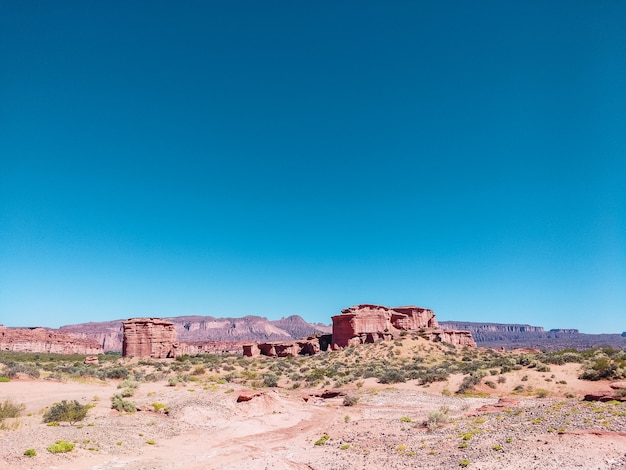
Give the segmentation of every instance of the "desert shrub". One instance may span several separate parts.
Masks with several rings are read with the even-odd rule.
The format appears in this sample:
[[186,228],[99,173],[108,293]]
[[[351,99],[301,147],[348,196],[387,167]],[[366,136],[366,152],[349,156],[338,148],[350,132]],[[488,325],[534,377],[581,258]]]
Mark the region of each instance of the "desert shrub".
[[276,374],[270,373],[263,375],[263,385],[266,387],[277,387],[279,378]]
[[166,413],[168,412],[169,408],[169,407],[161,403],[157,403],[152,403],[151,407],[152,405],[153,407],[155,412],[159,412],[162,410]]
[[121,393],[122,397],[126,398],[131,397],[134,395],[135,391],[135,389],[131,388],[124,388]]
[[459,388],[456,393],[458,394],[462,394],[468,391],[473,389],[475,385],[477,385],[486,374],[485,370],[478,370],[463,378],[463,380]]
[[39,378],[40,374],[39,368],[34,365],[28,364],[24,364],[18,363],[11,361],[9,366],[3,371],[3,375],[9,378],[15,378],[18,373],[22,373],[34,378]]
[[486,381],[485,380],[485,385],[486,385],[491,388],[494,389],[496,388],[496,384],[492,381],[488,381],[490,380]]
[[135,404],[129,401],[124,399],[121,394],[116,394],[111,397],[111,408],[116,410],[120,412],[135,412],[137,409]]
[[192,370],[191,375],[198,376],[196,375],[201,375],[205,374],[206,370],[205,366],[199,365]]
[[127,379],[129,375],[128,369],[124,367],[114,367],[112,368],[104,369],[100,371],[102,373],[100,374],[105,376],[99,378],[116,379]]
[[117,388],[120,389],[126,388],[137,389],[140,385],[138,381],[130,380],[124,380],[118,384]]
[[353,406],[357,404],[359,399],[356,396],[346,395],[343,400],[343,405],[346,406]]
[[37,455],[36,451],[33,449],[28,449],[24,451],[23,455],[30,457],[33,457]]
[[432,430],[442,426],[448,421],[448,417],[447,413],[441,410],[437,410],[428,413],[427,419],[423,424],[430,430]]
[[15,418],[19,417],[24,409],[25,408],[23,404],[17,404],[13,403],[10,399],[5,399],[4,403],[0,403],[0,423],[5,419],[10,418]]
[[550,367],[545,364],[539,363],[537,365],[537,369],[535,369],[539,372],[549,372],[551,371]]
[[605,379],[612,380],[626,378],[626,354],[622,351],[616,351],[611,348],[604,348],[595,351],[592,357],[584,363],[583,370],[579,378],[593,381]]
[[50,408],[43,416],[43,423],[58,422],[68,422],[71,426],[76,422],[81,421],[85,418],[90,407],[90,405],[82,405],[77,400],[69,401],[63,400],[62,402],[53,404]]
[[326,443],[330,438],[331,437],[327,434],[323,434],[317,441],[315,441],[314,445],[319,446],[325,445]]
[[402,382],[406,382],[406,377],[403,371],[396,369],[387,369],[382,375],[378,377],[379,383],[386,384],[398,383]]
[[73,450],[75,446],[75,444],[60,440],[55,442],[55,444],[48,447],[47,448],[48,451],[52,453],[62,453],[69,452]]

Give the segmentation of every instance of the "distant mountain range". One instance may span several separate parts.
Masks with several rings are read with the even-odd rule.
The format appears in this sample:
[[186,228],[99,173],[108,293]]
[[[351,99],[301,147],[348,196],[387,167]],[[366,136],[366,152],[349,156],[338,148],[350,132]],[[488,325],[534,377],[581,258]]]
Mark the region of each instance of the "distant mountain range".
[[[249,315],[244,317],[236,318],[218,318],[210,316],[185,316],[164,318],[173,322],[179,342],[189,342],[216,341],[220,342],[263,341],[286,341],[303,338],[309,335],[330,333],[333,327],[321,324],[308,323],[299,316],[295,315],[277,320],[271,321],[263,317]],[[123,320],[112,320],[114,321],[94,322],[62,326],[59,331],[83,338],[93,338],[103,345],[104,351],[122,351]]]
[[[314,334],[332,333],[332,326],[308,322],[296,315],[272,321],[262,317],[250,315],[238,318],[223,318],[208,316],[183,316],[166,318],[174,323],[179,342],[242,342],[287,341],[301,338]],[[503,348],[507,349],[520,348],[531,348],[544,350],[585,349],[600,346],[609,346],[626,350],[626,334],[584,334],[575,329],[557,329],[545,331],[543,327],[523,324],[506,324],[456,321],[439,321],[440,326],[445,329],[470,331],[474,339],[479,347]],[[59,331],[83,338],[94,338],[103,346],[105,351],[122,351],[122,320],[115,320],[62,326]]]
[[553,329],[546,332],[543,327],[521,324],[506,324],[456,321],[439,321],[440,327],[448,329],[456,329],[470,331],[479,347],[503,348],[507,349],[520,348],[531,348],[545,350],[559,350],[571,348],[581,350],[601,346],[609,346],[621,349],[626,349],[626,332],[621,334],[587,334],[581,333],[576,329]]

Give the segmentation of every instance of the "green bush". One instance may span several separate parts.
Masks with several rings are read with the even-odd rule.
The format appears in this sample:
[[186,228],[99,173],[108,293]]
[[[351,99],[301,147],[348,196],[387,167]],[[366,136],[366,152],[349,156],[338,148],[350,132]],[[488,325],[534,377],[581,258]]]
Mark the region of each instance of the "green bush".
[[127,400],[125,400],[121,394],[116,394],[112,396],[111,401],[112,403],[111,408],[116,410],[120,412],[134,412],[138,410],[135,404]]
[[63,400],[62,402],[53,404],[49,410],[43,415],[43,423],[58,422],[67,422],[71,425],[78,421],[82,421],[86,416],[90,405],[82,405],[77,400],[69,401]]
[[278,385],[278,381],[279,377],[275,374],[270,373],[268,374],[264,374],[263,377],[263,385],[266,387],[277,387]]
[[379,383],[386,384],[391,384],[395,383],[406,382],[406,377],[403,371],[396,369],[389,369],[384,372],[378,379]]
[[328,440],[330,439],[330,436],[328,434],[324,434],[313,444],[316,446],[321,446],[325,445]]
[[48,451],[52,453],[62,453],[69,452],[73,450],[75,446],[75,444],[60,440],[55,442],[55,444],[48,447],[47,448]]
[[23,455],[30,457],[33,457],[37,455],[36,451],[33,449],[28,449],[24,451]]

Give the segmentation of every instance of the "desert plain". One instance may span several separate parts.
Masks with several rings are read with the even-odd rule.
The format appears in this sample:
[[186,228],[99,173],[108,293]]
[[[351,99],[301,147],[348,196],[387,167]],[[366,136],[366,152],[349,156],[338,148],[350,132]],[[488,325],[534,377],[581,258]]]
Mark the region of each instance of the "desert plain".
[[[338,469],[420,468],[429,469],[626,469],[626,402],[621,400],[585,401],[584,396],[614,393],[617,399],[624,392],[610,388],[610,379],[582,380],[581,373],[605,353],[600,350],[586,355],[578,362],[542,363],[559,353],[507,352],[455,348],[414,337],[395,341],[357,346],[308,357],[272,358],[245,358],[237,355],[185,357],[157,360],[102,355],[98,364],[82,364],[83,357],[55,359],[50,355],[1,357],[0,376],[12,366],[25,370],[0,383],[0,402],[22,406],[19,416],[2,420],[0,435],[0,469],[189,469]],[[43,423],[43,417],[52,405],[66,400],[88,405],[87,417],[77,422]],[[129,412],[112,409],[112,397],[121,395],[133,405]],[[53,453],[47,449],[59,440],[74,444],[72,451]],[[107,378],[107,371],[122,371],[125,377]],[[27,373],[38,367],[39,373]]]

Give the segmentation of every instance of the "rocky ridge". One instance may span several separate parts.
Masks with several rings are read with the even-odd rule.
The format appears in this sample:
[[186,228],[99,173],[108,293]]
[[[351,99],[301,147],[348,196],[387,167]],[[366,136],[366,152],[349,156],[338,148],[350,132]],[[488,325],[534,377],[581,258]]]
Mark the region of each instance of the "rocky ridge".
[[626,349],[626,337],[619,334],[587,334],[581,333],[576,329],[552,329],[546,332],[543,327],[524,324],[507,324],[457,321],[440,321],[440,325],[445,328],[466,330],[470,331],[478,346],[484,347],[512,349],[521,348],[528,348],[544,350],[560,350],[570,348],[582,350],[602,346],[609,346],[621,349]]
[[[169,317],[162,319],[172,321],[179,342],[185,342],[188,346],[188,353],[204,348],[211,351],[228,350],[225,343],[241,343],[253,341],[289,341],[313,334],[324,334],[330,332],[332,327],[309,323],[296,315],[272,321],[262,317],[249,315],[241,318],[221,318],[209,316],[191,316]],[[112,320],[114,321],[94,322],[61,326],[60,331],[79,338],[94,339],[100,343],[105,351],[111,351],[118,352],[122,351],[123,333],[123,320]]]
[[0,325],[0,350],[42,353],[73,354],[99,354],[105,352],[97,340],[91,339],[78,338],[68,334],[61,333],[57,330],[42,328],[8,328]]

